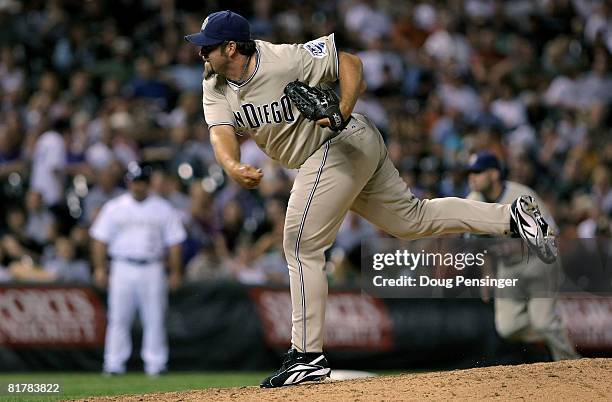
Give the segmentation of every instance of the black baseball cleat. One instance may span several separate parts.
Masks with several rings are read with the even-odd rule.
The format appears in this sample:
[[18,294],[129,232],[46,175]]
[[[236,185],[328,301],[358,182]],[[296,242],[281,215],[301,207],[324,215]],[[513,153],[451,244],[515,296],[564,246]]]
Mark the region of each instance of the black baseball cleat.
[[301,353],[292,348],[286,354],[280,369],[262,381],[260,385],[263,388],[271,388],[297,384],[308,381],[321,381],[330,376],[331,370],[327,361],[324,355],[320,353]]
[[536,200],[532,196],[526,195],[522,195],[513,202],[510,209],[511,217],[511,231],[516,235],[524,239],[530,249],[544,262],[549,264],[555,261],[557,256],[557,248],[555,242],[555,233],[542,216]]

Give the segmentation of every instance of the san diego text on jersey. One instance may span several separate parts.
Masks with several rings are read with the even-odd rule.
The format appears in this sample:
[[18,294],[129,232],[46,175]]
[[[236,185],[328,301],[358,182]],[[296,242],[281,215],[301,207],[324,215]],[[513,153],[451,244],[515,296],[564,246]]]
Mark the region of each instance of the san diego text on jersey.
[[292,123],[295,119],[289,98],[284,94],[279,101],[274,101],[270,103],[256,106],[250,103],[246,103],[241,105],[242,110],[235,111],[233,112],[236,122],[239,127],[246,127],[247,123],[252,130],[258,128],[263,124],[276,124],[284,122]]

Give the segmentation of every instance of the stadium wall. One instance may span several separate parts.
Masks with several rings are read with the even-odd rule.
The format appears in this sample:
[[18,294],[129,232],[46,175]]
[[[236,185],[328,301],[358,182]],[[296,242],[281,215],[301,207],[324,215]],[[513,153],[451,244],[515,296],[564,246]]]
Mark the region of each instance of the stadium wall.
[[[495,332],[492,306],[477,299],[376,299],[364,294],[358,289],[332,289],[329,296],[326,320],[326,352],[336,368],[365,369],[398,369],[413,370],[455,368],[528,362],[550,359],[544,347],[509,343],[500,339]],[[171,354],[170,370],[265,370],[275,367],[280,356],[289,348],[290,320],[289,289],[246,286],[234,283],[214,282],[187,285],[171,295],[167,323]],[[43,286],[0,286],[0,371],[101,370],[106,319],[105,294],[91,287]],[[573,339],[583,353],[597,356],[612,355],[612,298],[575,297],[562,299],[561,308]],[[137,320],[133,332],[133,353],[128,365],[129,369],[142,369],[139,355],[142,330]]]

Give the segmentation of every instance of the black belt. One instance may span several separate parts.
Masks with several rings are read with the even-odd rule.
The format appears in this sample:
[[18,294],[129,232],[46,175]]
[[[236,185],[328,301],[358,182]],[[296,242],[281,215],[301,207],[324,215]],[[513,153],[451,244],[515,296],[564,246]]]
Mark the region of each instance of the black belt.
[[159,259],[140,259],[136,258],[120,257],[113,257],[114,262],[115,261],[120,261],[129,263],[135,265],[151,265],[157,263],[161,262],[160,261]]

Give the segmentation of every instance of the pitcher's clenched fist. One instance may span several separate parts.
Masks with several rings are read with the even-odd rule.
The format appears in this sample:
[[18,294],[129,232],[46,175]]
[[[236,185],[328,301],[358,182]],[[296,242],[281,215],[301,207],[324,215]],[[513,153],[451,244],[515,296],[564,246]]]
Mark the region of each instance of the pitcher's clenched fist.
[[256,188],[259,184],[263,176],[262,170],[254,167],[247,164],[236,164],[235,167],[229,170],[228,173],[232,179],[245,188],[252,189]]

